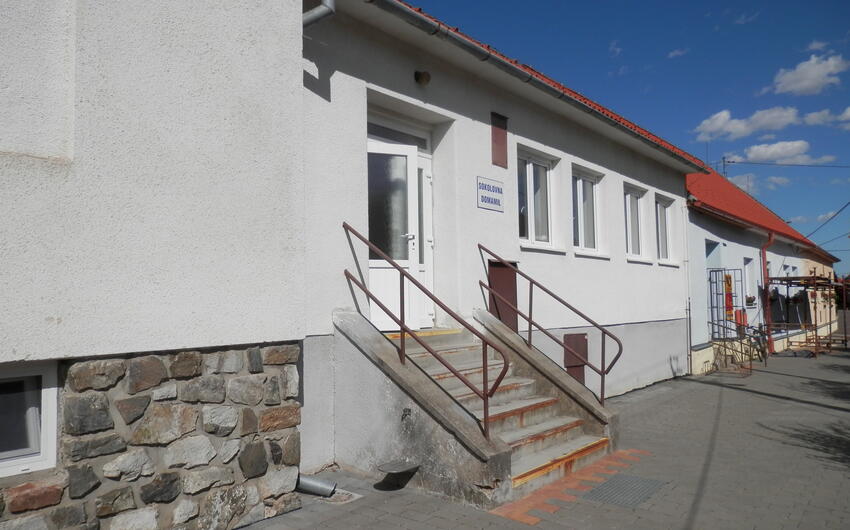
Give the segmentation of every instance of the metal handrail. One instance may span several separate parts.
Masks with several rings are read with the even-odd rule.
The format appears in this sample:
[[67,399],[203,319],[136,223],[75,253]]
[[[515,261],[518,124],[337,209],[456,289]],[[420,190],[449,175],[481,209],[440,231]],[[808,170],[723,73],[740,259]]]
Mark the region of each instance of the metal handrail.
[[[529,315],[525,314],[489,285],[489,274],[487,284],[479,280],[479,285],[504,303],[518,315],[528,322],[527,343],[532,348],[532,326],[536,328],[559,345],[574,358],[600,376],[600,392],[598,398],[599,402],[604,405],[605,393],[605,378],[619,359],[623,351],[623,345],[620,339],[573,306],[554,293],[539,282],[520,270],[512,263],[505,260],[479,242],[478,246],[479,251],[487,253],[500,263],[508,267],[529,282]],[[583,358],[573,349],[564,342],[556,337],[540,324],[533,320],[533,292],[534,286],[570,310],[592,326],[600,331],[602,335],[601,346],[601,368],[596,366],[588,360]],[[619,348],[611,363],[606,365],[605,336],[612,338]]]
[[[376,254],[399,272],[400,292],[399,316],[398,317],[371,292],[366,285],[346,269],[344,273],[345,277],[363,291],[369,299],[374,301],[400,328],[399,360],[401,364],[405,364],[405,334],[410,335],[429,353],[483,401],[483,410],[482,427],[485,438],[489,439],[489,399],[494,395],[507,373],[509,366],[508,357],[496,343],[488,338],[445,304],[408,272],[373,243],[345,221],[343,227],[347,235],[354,235]],[[405,323],[404,300],[404,284],[405,278],[433,302],[477,338],[482,341],[482,388],[480,389],[471,382],[422,339]],[[488,388],[488,346],[500,354],[503,361],[503,366],[493,385]]]

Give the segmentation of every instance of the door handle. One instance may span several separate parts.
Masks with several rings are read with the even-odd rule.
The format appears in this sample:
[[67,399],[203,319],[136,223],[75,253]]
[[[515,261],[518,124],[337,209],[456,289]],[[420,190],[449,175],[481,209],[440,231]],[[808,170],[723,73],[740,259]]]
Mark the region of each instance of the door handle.
[[408,241],[414,240],[416,237],[416,235],[411,233],[406,233],[401,235],[400,237],[404,238]]

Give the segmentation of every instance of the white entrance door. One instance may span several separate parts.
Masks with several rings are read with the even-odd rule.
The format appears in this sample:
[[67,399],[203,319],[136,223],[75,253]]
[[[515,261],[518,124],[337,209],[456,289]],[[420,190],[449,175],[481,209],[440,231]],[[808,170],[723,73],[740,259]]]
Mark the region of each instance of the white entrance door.
[[[419,264],[419,205],[418,155],[416,146],[389,143],[368,139],[368,189],[369,239],[373,243],[413,276],[421,282],[422,276]],[[369,271],[369,287],[378,299],[398,317],[401,313],[399,272],[373,252],[370,252]],[[419,290],[404,281],[404,301],[405,323],[415,329],[421,327],[423,305],[418,294],[410,296]],[[399,330],[399,326],[373,301],[370,306],[370,319],[377,328],[383,331]]]

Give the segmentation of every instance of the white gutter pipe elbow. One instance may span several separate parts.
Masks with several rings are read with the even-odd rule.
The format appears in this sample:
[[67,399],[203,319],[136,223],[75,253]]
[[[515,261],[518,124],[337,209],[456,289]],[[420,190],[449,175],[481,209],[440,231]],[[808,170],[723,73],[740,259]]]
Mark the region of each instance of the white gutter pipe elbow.
[[321,20],[334,14],[335,12],[335,0],[321,0],[321,5],[315,7],[302,15],[302,26],[307,27]]

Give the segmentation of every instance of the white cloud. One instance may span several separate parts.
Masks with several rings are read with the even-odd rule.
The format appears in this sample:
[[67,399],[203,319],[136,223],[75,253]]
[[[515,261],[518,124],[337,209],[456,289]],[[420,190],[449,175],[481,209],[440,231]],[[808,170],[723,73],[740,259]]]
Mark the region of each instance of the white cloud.
[[750,173],[738,175],[729,178],[730,181],[749,194],[754,195],[758,192],[758,183],[756,175]]
[[809,125],[826,125],[832,122],[841,122],[850,121],[850,107],[847,107],[841,114],[835,115],[828,109],[824,109],[820,111],[807,113],[804,117],[804,122]]
[[684,49],[675,49],[671,51],[667,54],[667,58],[670,59],[686,55],[686,54],[690,51],[688,47]]
[[762,141],[766,141],[775,139],[777,135],[773,134],[766,134],[758,137],[758,140]]
[[804,216],[794,216],[796,217],[792,217],[787,221],[790,223],[795,223],[799,224],[808,222],[808,218]]
[[826,155],[815,158],[808,154],[810,144],[802,139],[794,141],[782,141],[770,144],[758,144],[746,148],[744,157],[732,153],[727,155],[727,160],[731,162],[749,162],[791,164],[821,164],[833,161],[837,158],[831,155]]
[[739,119],[732,118],[731,112],[727,110],[720,111],[702,121],[695,129],[698,134],[698,141],[707,141],[717,138],[724,137],[729,140],[745,137],[762,130],[780,130],[788,126],[800,122],[798,111],[795,107],[775,107],[754,112],[749,118]]
[[835,185],[842,185],[850,183],[850,178],[835,178],[830,181],[830,184]]
[[773,91],[778,94],[787,93],[795,95],[812,95],[821,93],[827,86],[840,84],[840,79],[837,74],[846,71],[850,66],[850,61],[845,61],[841,55],[821,56],[812,54],[809,59],[798,64],[795,68],[788,70],[782,69],[775,75],[773,85],[763,89],[762,93]]
[[828,212],[820,215],[816,218],[817,222],[824,222],[830,219],[836,215],[836,211],[830,211]]
[[618,40],[614,40],[609,43],[609,47],[608,50],[611,57],[618,57],[622,52],[622,48],[618,46]]
[[734,20],[734,24],[740,25],[747,24],[755,20],[760,14],[760,12],[756,12],[749,16],[745,11],[739,17]]
[[789,178],[780,176],[770,176],[765,179],[765,187],[770,190],[775,190],[780,187],[784,187],[790,185],[791,181]]
[[829,43],[821,41],[813,40],[808,46],[806,49],[808,51],[820,51],[824,49],[827,45]]
[[629,73],[629,68],[624,65],[619,67],[616,71],[609,71],[608,74],[609,77],[622,76],[623,76]]

